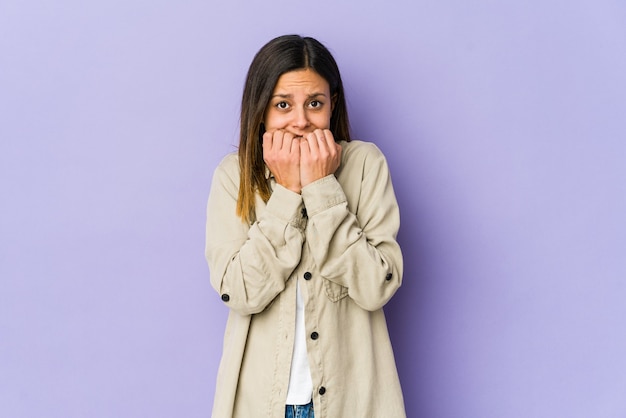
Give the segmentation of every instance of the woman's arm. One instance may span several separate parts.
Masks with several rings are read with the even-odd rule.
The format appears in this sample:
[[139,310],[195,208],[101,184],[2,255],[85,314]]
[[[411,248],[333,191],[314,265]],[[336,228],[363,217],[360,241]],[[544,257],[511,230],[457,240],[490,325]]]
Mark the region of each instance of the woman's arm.
[[277,184],[259,219],[252,226],[245,223],[235,214],[239,183],[239,168],[236,156],[229,156],[219,165],[214,174],[207,209],[206,242],[206,256],[210,269],[211,284],[230,308],[244,315],[258,313],[267,307],[278,294],[284,290],[286,281],[300,261],[304,236],[305,221],[302,217],[302,197]]
[[399,226],[399,212],[388,169],[384,156],[373,144],[363,144],[357,153],[346,157],[357,159],[349,164],[343,164],[341,176],[347,176],[345,184],[349,184],[348,196],[358,201],[351,201],[350,205],[339,181],[332,174],[303,188],[302,193],[309,217],[306,238],[323,277],[348,289],[348,294],[362,309],[373,310],[381,308],[391,297],[401,284],[403,269],[402,253],[396,239]]

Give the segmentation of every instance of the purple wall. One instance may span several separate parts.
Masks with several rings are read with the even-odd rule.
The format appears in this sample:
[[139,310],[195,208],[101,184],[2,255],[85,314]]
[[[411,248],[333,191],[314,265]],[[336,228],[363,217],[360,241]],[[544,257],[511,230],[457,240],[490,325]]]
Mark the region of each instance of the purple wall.
[[376,142],[388,156],[403,216],[400,238],[406,257],[405,284],[386,309],[410,418],[626,417],[626,69],[626,5],[616,1],[467,2],[462,0],[377,3],[322,1],[230,2],[178,1],[4,1],[0,7],[0,413],[2,417],[98,418],[119,417],[209,417],[226,311],[210,287],[203,252],[205,204],[214,166],[236,143],[239,100],[246,68],[260,46],[275,35],[293,32],[315,36],[331,48],[343,69],[355,135]]

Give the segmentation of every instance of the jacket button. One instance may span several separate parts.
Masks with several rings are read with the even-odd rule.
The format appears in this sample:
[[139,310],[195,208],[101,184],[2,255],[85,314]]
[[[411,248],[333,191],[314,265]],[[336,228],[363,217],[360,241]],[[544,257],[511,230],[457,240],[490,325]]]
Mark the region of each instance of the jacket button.
[[389,281],[392,279],[392,273],[388,273],[385,278],[388,282]]
[[326,392],[325,386],[324,388],[323,386],[319,388],[318,392],[320,395],[324,395]]
[[309,272],[305,272],[304,275],[304,279],[306,280],[310,280],[312,278],[312,274]]
[[319,336],[320,335],[316,332],[312,332],[310,336],[312,340],[317,340]]
[[230,296],[227,294],[222,294],[221,297],[222,301],[227,302],[230,300]]

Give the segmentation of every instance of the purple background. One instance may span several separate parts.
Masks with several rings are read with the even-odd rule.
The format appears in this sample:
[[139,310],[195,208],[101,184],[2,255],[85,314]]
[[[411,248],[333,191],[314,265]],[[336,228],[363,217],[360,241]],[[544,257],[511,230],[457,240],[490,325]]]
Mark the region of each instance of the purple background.
[[454,0],[385,2],[339,1],[210,2],[204,1],[2,1],[0,11],[0,415],[4,417],[209,417],[227,310],[211,288],[203,253],[205,206],[213,170],[224,154],[235,149],[240,95],[245,73],[254,53],[272,37],[289,32],[315,36],[328,45],[337,58],[345,80],[355,135],[377,143],[388,157],[402,213],[401,243],[407,260],[404,285],[386,309],[410,418],[626,417],[626,4],[616,0],[503,2]]

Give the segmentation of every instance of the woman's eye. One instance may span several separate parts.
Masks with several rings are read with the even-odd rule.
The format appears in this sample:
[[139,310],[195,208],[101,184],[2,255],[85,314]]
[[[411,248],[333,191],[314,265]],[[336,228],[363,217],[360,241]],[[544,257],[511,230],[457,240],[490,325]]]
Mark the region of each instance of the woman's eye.
[[321,102],[317,100],[314,100],[310,102],[310,107],[314,108],[318,108],[322,106],[322,104]]
[[285,102],[283,101],[284,102],[280,102],[276,104],[276,107],[280,109],[286,109],[290,106]]

